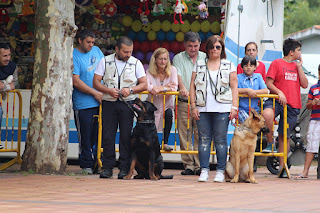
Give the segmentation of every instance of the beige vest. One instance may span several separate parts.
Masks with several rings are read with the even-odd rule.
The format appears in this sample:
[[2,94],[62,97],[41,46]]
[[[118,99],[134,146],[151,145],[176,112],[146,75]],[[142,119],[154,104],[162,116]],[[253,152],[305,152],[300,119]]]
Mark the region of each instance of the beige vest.
[[[230,86],[230,84],[231,62],[227,60],[223,59],[222,61],[221,59],[220,66],[217,81],[212,83],[216,84],[215,85],[211,85],[214,93],[215,93],[215,98],[217,102],[224,103],[231,103],[232,99],[232,94]],[[197,64],[197,73],[195,78],[196,96],[196,105],[199,106],[204,106],[206,105],[207,95],[207,75],[209,75],[206,64],[208,60],[200,60],[196,62]]]
[[[103,77],[103,83],[106,87],[111,88],[117,88],[120,90],[123,88],[129,87],[133,87],[137,85],[138,81],[136,77],[136,65],[138,61],[137,59],[131,56],[126,63],[121,75],[119,76],[115,61],[115,53],[105,57],[105,73]],[[117,99],[108,94],[104,94],[103,96],[103,100],[110,101],[116,101]],[[136,94],[131,94],[128,96],[122,98],[126,101],[130,101],[135,99],[136,98]]]

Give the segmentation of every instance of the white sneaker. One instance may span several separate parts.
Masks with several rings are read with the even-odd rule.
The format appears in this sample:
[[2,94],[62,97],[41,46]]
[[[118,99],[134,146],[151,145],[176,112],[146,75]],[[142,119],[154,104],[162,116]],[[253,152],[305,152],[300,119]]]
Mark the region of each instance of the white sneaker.
[[198,177],[198,182],[207,182],[208,180],[208,170],[206,169],[202,169],[201,172],[199,179]]
[[214,182],[222,182],[220,183],[225,182],[225,177],[223,173],[221,172],[217,172],[215,178],[214,177]]

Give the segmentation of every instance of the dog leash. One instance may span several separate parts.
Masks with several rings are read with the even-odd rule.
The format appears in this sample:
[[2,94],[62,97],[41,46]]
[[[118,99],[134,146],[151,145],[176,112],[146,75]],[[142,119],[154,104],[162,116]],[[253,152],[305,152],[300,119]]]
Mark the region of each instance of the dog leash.
[[133,110],[132,106],[126,101],[124,100],[122,94],[120,90],[119,93],[119,100],[120,98],[122,102],[123,101],[129,108],[133,113],[136,118],[138,118],[138,117],[137,113]]

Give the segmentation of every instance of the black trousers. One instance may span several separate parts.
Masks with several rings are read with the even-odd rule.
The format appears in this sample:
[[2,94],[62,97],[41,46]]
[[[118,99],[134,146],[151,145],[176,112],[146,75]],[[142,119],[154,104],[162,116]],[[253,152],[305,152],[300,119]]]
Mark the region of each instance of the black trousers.
[[165,120],[164,137],[164,144],[167,144],[168,142],[168,140],[170,133],[172,125],[173,114],[172,109],[168,108],[165,112]]
[[103,157],[102,157],[104,169],[112,169],[116,165],[115,144],[117,130],[119,125],[120,136],[119,139],[119,154],[120,152],[119,161],[119,169],[128,171],[130,167],[131,153],[131,149],[130,138],[133,125],[133,113],[129,107],[123,102],[118,100],[114,102],[107,101],[103,101],[102,104],[103,134]]

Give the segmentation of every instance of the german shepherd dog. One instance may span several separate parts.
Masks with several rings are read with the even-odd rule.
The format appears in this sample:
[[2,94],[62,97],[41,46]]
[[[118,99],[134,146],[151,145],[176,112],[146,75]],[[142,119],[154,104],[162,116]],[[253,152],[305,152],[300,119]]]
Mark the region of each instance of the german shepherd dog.
[[233,138],[232,138],[230,146],[230,153],[229,160],[226,166],[226,181],[231,181],[229,182],[235,183],[241,180],[252,183],[259,183],[254,177],[253,173],[254,153],[256,148],[257,134],[259,131],[265,132],[269,131],[265,123],[265,119],[251,107],[251,112],[249,117],[240,126],[235,129]]
[[147,101],[142,101],[138,98],[136,98],[132,107],[133,109],[138,115],[136,126],[134,127],[133,132],[131,136],[132,160],[130,168],[128,175],[123,178],[126,179],[131,179],[134,169],[137,171],[138,175],[134,176],[134,179],[149,179],[153,180],[166,179],[172,179],[174,176],[162,176],[161,174],[164,167],[163,158],[160,152],[160,145],[158,140],[157,131],[155,124],[155,118],[154,113],[157,109],[151,102]]

